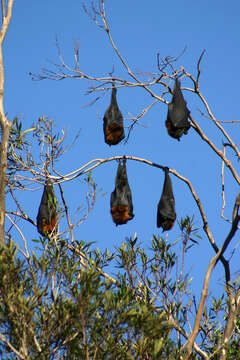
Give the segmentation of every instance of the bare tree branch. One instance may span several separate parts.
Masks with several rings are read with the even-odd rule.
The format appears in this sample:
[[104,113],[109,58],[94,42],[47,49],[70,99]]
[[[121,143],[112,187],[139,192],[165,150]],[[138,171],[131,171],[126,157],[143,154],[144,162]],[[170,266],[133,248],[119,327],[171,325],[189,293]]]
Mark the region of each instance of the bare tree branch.
[[240,220],[240,215],[239,217],[238,213],[240,202],[240,191],[236,199],[235,204],[233,211],[233,220],[231,229],[229,233],[222,246],[218,252],[211,260],[206,273],[200,301],[198,308],[197,314],[195,318],[194,328],[187,343],[186,342],[186,347],[187,353],[183,360],[188,360],[191,356],[193,345],[199,330],[204,304],[208,294],[208,287],[211,275],[212,272],[216,264],[220,258],[224,253],[236,232],[238,228],[238,224]]
[[132,124],[131,124],[129,128],[128,133],[125,140],[124,139],[124,143],[127,143],[130,136],[130,134],[133,129],[133,128],[138,121],[144,116],[145,116],[148,111],[158,102],[158,100],[154,100],[153,102],[144,109],[141,112],[134,120]]
[[222,349],[221,353],[220,360],[225,360],[227,357],[227,348],[229,344],[229,342],[231,338],[235,327],[236,327],[237,317],[239,313],[240,307],[240,289],[238,289],[237,294],[229,299],[228,309],[228,313],[225,327],[223,337],[223,344],[221,345]]
[[24,253],[24,251],[20,249],[20,250],[27,259],[29,259],[30,258],[27,246],[27,241],[21,230],[17,225],[11,218],[7,213],[6,216],[14,226],[17,230],[21,236],[24,242],[25,249],[26,253]]
[[194,88],[199,89],[199,80],[201,71],[200,66],[200,64],[204,55],[206,51],[207,50],[203,50],[203,51],[200,56],[197,64],[197,72],[198,70],[196,80],[196,87]]
[[71,240],[72,244],[74,242],[73,225],[71,223],[68,211],[68,207],[67,207],[61,184],[58,184],[60,191],[61,196],[63,204],[64,204],[64,208],[68,224],[69,230],[71,234]]
[[[182,336],[187,340],[189,338],[189,334],[179,325],[173,317],[171,317],[170,320],[170,322],[177,331],[179,331]],[[196,342],[195,341],[193,346],[196,351],[203,359],[208,360],[209,360],[209,357],[206,352],[205,352],[198,346]]]
[[3,23],[5,16],[5,0],[1,0],[1,4],[2,14],[2,23]]
[[5,221],[5,192],[6,182],[7,160],[7,149],[9,138],[9,134],[11,123],[7,119],[5,115],[3,102],[4,88],[5,77],[4,75],[3,50],[3,43],[11,20],[12,14],[12,9],[14,0],[9,0],[7,6],[7,13],[5,16],[5,1],[1,0],[2,10],[2,24],[0,34],[0,124],[2,132],[0,151],[0,157],[1,161],[0,168],[0,242],[4,243],[5,241],[4,235]]
[[240,179],[235,170],[230,160],[227,159],[226,156],[224,156],[223,152],[218,149],[213,143],[204,133],[200,127],[191,115],[190,113],[190,118],[193,124],[194,124],[194,128],[205,142],[211,147],[214,151],[224,162],[231,172],[236,181],[240,184]]
[[3,334],[0,333],[0,340],[4,343],[13,351],[16,356],[18,356],[19,359],[26,360],[24,356],[8,341]]

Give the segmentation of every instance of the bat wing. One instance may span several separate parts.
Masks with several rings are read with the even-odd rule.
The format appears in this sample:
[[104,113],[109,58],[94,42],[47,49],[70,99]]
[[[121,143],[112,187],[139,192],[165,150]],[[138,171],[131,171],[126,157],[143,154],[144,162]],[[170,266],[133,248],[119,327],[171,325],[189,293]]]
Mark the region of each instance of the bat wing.
[[184,101],[184,104],[180,102],[181,103],[170,103],[168,106],[168,113],[167,117],[168,119],[176,129],[185,128],[189,129],[190,128],[190,124],[188,120],[188,115],[189,117],[190,112],[187,108],[187,107]]
[[58,220],[57,217],[57,205],[52,183],[48,180],[45,185],[41,201],[38,212],[37,219],[37,228],[39,233],[43,235],[45,235],[53,232],[54,230],[56,233],[57,229]]
[[174,205],[174,200],[171,198],[166,197],[162,196],[158,204],[157,224],[158,227],[160,227],[162,221],[168,219],[174,221],[175,221],[176,217]]
[[110,204],[112,217],[114,222],[118,225],[126,223],[134,217],[131,190],[128,181],[126,169],[126,160],[123,160],[123,166],[119,160],[119,162],[116,179],[115,184],[115,188],[111,195]]
[[190,112],[188,109],[180,88],[180,83],[178,79],[176,79],[171,103],[169,103],[168,107],[168,111],[166,123],[166,126],[168,130],[169,135],[179,140],[183,133],[187,134],[190,127],[190,123],[188,119]]
[[157,217],[157,227],[162,227],[164,231],[165,230],[170,230],[173,226],[176,218],[175,207],[175,201],[173,193],[171,180],[169,176],[168,169],[165,169],[165,177],[163,189],[162,194],[160,200],[158,204]]
[[103,129],[104,133],[105,141],[108,145],[115,145],[119,143],[125,136],[123,122],[123,117],[117,103],[116,94],[117,90],[114,85],[112,90],[112,94],[111,101],[110,105],[106,111],[103,120]]

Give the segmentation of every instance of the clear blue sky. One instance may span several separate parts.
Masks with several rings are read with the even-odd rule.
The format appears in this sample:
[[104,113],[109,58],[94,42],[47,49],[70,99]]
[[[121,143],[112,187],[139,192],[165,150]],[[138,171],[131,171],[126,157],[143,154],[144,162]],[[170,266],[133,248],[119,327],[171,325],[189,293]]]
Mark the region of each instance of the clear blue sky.
[[[42,67],[52,67],[48,61],[59,62],[55,41],[57,35],[66,63],[73,65],[73,49],[76,39],[80,45],[80,65],[84,72],[98,76],[106,76],[114,67],[116,76],[127,78],[123,68],[108,42],[106,34],[97,27],[82,10],[81,1],[68,0],[34,1],[23,0],[14,2],[12,22],[4,45],[4,54],[6,74],[5,109],[10,120],[19,115],[27,129],[43,115],[55,120],[57,129],[67,128],[69,144],[76,131],[81,130],[79,140],[72,150],[58,164],[58,170],[65,174],[78,168],[92,159],[126,154],[145,158],[176,170],[182,175],[189,178],[202,201],[209,223],[217,244],[221,245],[231,226],[220,219],[221,201],[221,162],[192,129],[179,142],[168,136],[165,126],[167,107],[159,102],[141,121],[141,126],[136,126],[127,145],[121,144],[111,148],[103,142],[102,119],[109,102],[110,93],[91,107],[84,108],[93,98],[84,94],[91,84],[81,80],[46,81],[32,82],[28,72],[40,73]],[[152,1],[106,1],[107,16],[113,37],[122,55],[134,71],[157,72],[156,55],[158,51],[162,57],[178,55],[186,46],[186,51],[179,61],[179,65],[196,74],[196,64],[202,51],[207,49],[203,60],[200,87],[217,119],[230,121],[239,119],[239,82],[240,44],[239,2],[235,1],[229,4],[222,0],[196,2],[191,0],[164,2],[156,0]],[[162,234],[156,226],[156,209],[162,191],[163,177],[162,171],[140,163],[128,161],[127,165],[129,181],[132,190],[135,218],[127,224],[116,227],[112,221],[109,209],[109,198],[114,186],[117,164],[113,162],[98,167],[92,175],[104,196],[98,198],[95,208],[86,221],[75,232],[76,239],[87,241],[96,241],[96,246],[103,250],[107,247],[111,250],[120,245],[126,236],[133,236],[134,232],[147,249],[153,234]],[[204,273],[210,258],[214,253],[202,229],[202,221],[194,201],[186,185],[172,176],[176,205],[177,218],[194,215],[196,227],[200,228],[202,239],[198,245],[191,249],[186,262],[186,270],[193,272],[193,289],[199,289],[200,275]],[[150,104],[153,99],[142,89],[123,89],[117,93],[119,105],[124,117],[139,114],[143,108]],[[183,92],[191,113],[209,137],[213,137],[216,145],[221,148],[223,137],[213,126],[210,120],[201,116],[198,110],[202,105],[189,93]],[[88,188],[80,178],[63,186],[72,217],[79,206],[86,207],[85,196]],[[35,220],[42,190],[34,193],[17,194],[24,207]],[[226,216],[231,217],[232,208],[238,188],[226,170]],[[239,124],[231,125],[227,124],[226,128],[233,137],[234,141],[239,144]],[[217,265],[214,274],[214,282],[222,284],[224,280],[221,265]],[[38,237],[37,231],[29,224],[24,228],[30,244],[32,238]],[[165,235],[173,242],[180,234],[177,222],[174,229]],[[233,260],[233,271],[239,270],[238,249]],[[237,235],[233,240],[231,250],[240,241]],[[190,86],[189,82],[182,81],[182,86]],[[126,121],[126,127],[131,123]]]

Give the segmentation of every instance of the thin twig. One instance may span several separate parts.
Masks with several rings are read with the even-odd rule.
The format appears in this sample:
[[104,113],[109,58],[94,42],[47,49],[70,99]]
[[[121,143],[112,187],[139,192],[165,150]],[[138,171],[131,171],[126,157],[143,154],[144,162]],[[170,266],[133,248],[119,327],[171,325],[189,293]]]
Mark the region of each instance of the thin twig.
[[6,216],[14,226],[17,230],[21,236],[24,242],[25,249],[26,253],[23,253],[25,252],[21,249],[19,249],[28,260],[30,258],[27,246],[27,242],[25,237],[20,229],[17,225],[11,218],[7,213]]
[[5,0],[1,0],[1,4],[2,14],[2,24],[4,22],[5,14]]
[[[69,245],[68,243],[67,247],[74,253],[79,257],[80,262],[85,268],[89,267],[89,264],[82,259],[84,259],[91,262],[91,261],[87,256],[86,254],[85,254],[77,248],[72,245]],[[106,273],[101,269],[98,267],[95,269],[103,276],[107,279],[111,281],[114,284],[119,286],[120,285],[118,281],[114,278],[110,276],[110,275]]]
[[[225,164],[223,160],[222,163],[221,171],[222,187],[222,202],[221,217],[225,219],[224,214],[224,209],[226,204],[225,201],[225,196],[224,179],[224,166]],[[226,153],[226,148],[223,143],[223,154],[225,157]]]
[[22,214],[20,214],[16,212],[16,213],[9,211],[5,212],[13,215],[16,215],[22,218],[27,221],[36,226],[36,222],[35,222],[30,218],[29,217],[22,208],[15,195],[13,191],[11,186],[9,186],[10,192],[17,206],[21,213]]
[[199,80],[201,71],[200,66],[200,64],[204,55],[206,51],[205,49],[204,49],[201,54],[198,61],[197,66],[198,74],[197,72],[196,85],[196,89],[200,88],[199,87]]
[[65,212],[68,224],[69,230],[71,234],[71,240],[72,244],[74,242],[73,225],[71,224],[69,215],[68,211],[68,207],[67,207],[63,192],[63,190],[61,184],[58,184],[60,191],[62,201],[64,205]]
[[[214,249],[215,253],[216,253],[220,252],[214,240],[213,236],[209,227],[206,215],[203,209],[203,207],[200,199],[194,189],[190,181],[179,174],[174,170],[168,170],[172,173],[187,184],[195,200],[201,215],[201,217],[203,221],[203,229],[207,236],[213,249]],[[224,255],[220,255],[220,259],[224,267],[225,273],[225,278],[226,284],[230,291],[231,286],[230,281],[230,270],[228,261],[222,256]]]
[[4,335],[0,333],[0,340],[8,346],[15,354],[19,359],[25,360],[25,357],[12,345]]
[[30,218],[26,214],[24,215],[16,211],[6,211],[6,214],[10,214],[11,215],[16,216],[23,219],[27,221],[36,227],[37,225],[37,223]]
[[144,116],[145,116],[148,111],[158,102],[158,100],[154,100],[150,105],[143,109],[139,115],[135,118],[133,122],[130,126],[128,132],[128,133],[125,140],[124,141],[125,145],[128,141],[130,136],[130,134],[133,129],[133,128],[138,121]]
[[[204,133],[200,127],[194,119],[190,113],[190,116],[189,116],[195,127],[194,128],[201,137],[213,150],[225,163],[227,167],[228,167],[236,181],[240,184],[240,179],[235,170],[230,160],[227,159],[226,156],[224,156],[223,152],[218,149],[213,143]],[[230,145],[234,146],[232,144]],[[232,141],[230,142],[232,143]]]

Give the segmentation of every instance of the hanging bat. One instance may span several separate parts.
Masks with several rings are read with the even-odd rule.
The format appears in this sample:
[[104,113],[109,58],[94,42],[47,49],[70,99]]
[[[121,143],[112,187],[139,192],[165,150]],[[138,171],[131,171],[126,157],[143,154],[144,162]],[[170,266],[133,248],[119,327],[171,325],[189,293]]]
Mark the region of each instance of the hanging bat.
[[173,226],[176,218],[175,207],[175,202],[173,193],[171,180],[169,176],[169,169],[165,167],[165,177],[162,194],[160,200],[158,204],[157,217],[157,227],[162,227],[164,231],[172,229]]
[[165,122],[167,129],[168,133],[171,137],[176,138],[180,142],[180,138],[183,134],[187,134],[190,127],[190,122],[188,121],[188,117],[190,113],[186,105],[186,101],[185,101],[181,91],[180,84],[180,82],[177,78],[175,81],[175,85],[173,91],[173,95],[171,103],[168,104],[168,111],[166,123]]
[[44,189],[41,201],[38,212],[37,219],[37,227],[38,231],[41,235],[46,236],[52,234],[56,234],[58,228],[57,205],[57,203],[53,188],[52,182],[48,179],[45,183]]
[[125,137],[123,123],[123,117],[119,109],[117,102],[116,96],[117,90],[115,86],[115,83],[113,82],[111,101],[110,105],[106,111],[104,116],[103,123],[103,127],[105,139],[105,142],[109,145],[115,145],[117,144]]
[[123,159],[123,166],[119,160],[119,162],[115,184],[115,188],[111,195],[110,203],[111,211],[112,218],[116,225],[126,224],[130,220],[134,217],[133,210],[132,197],[130,187],[128,181],[126,169],[126,159]]

